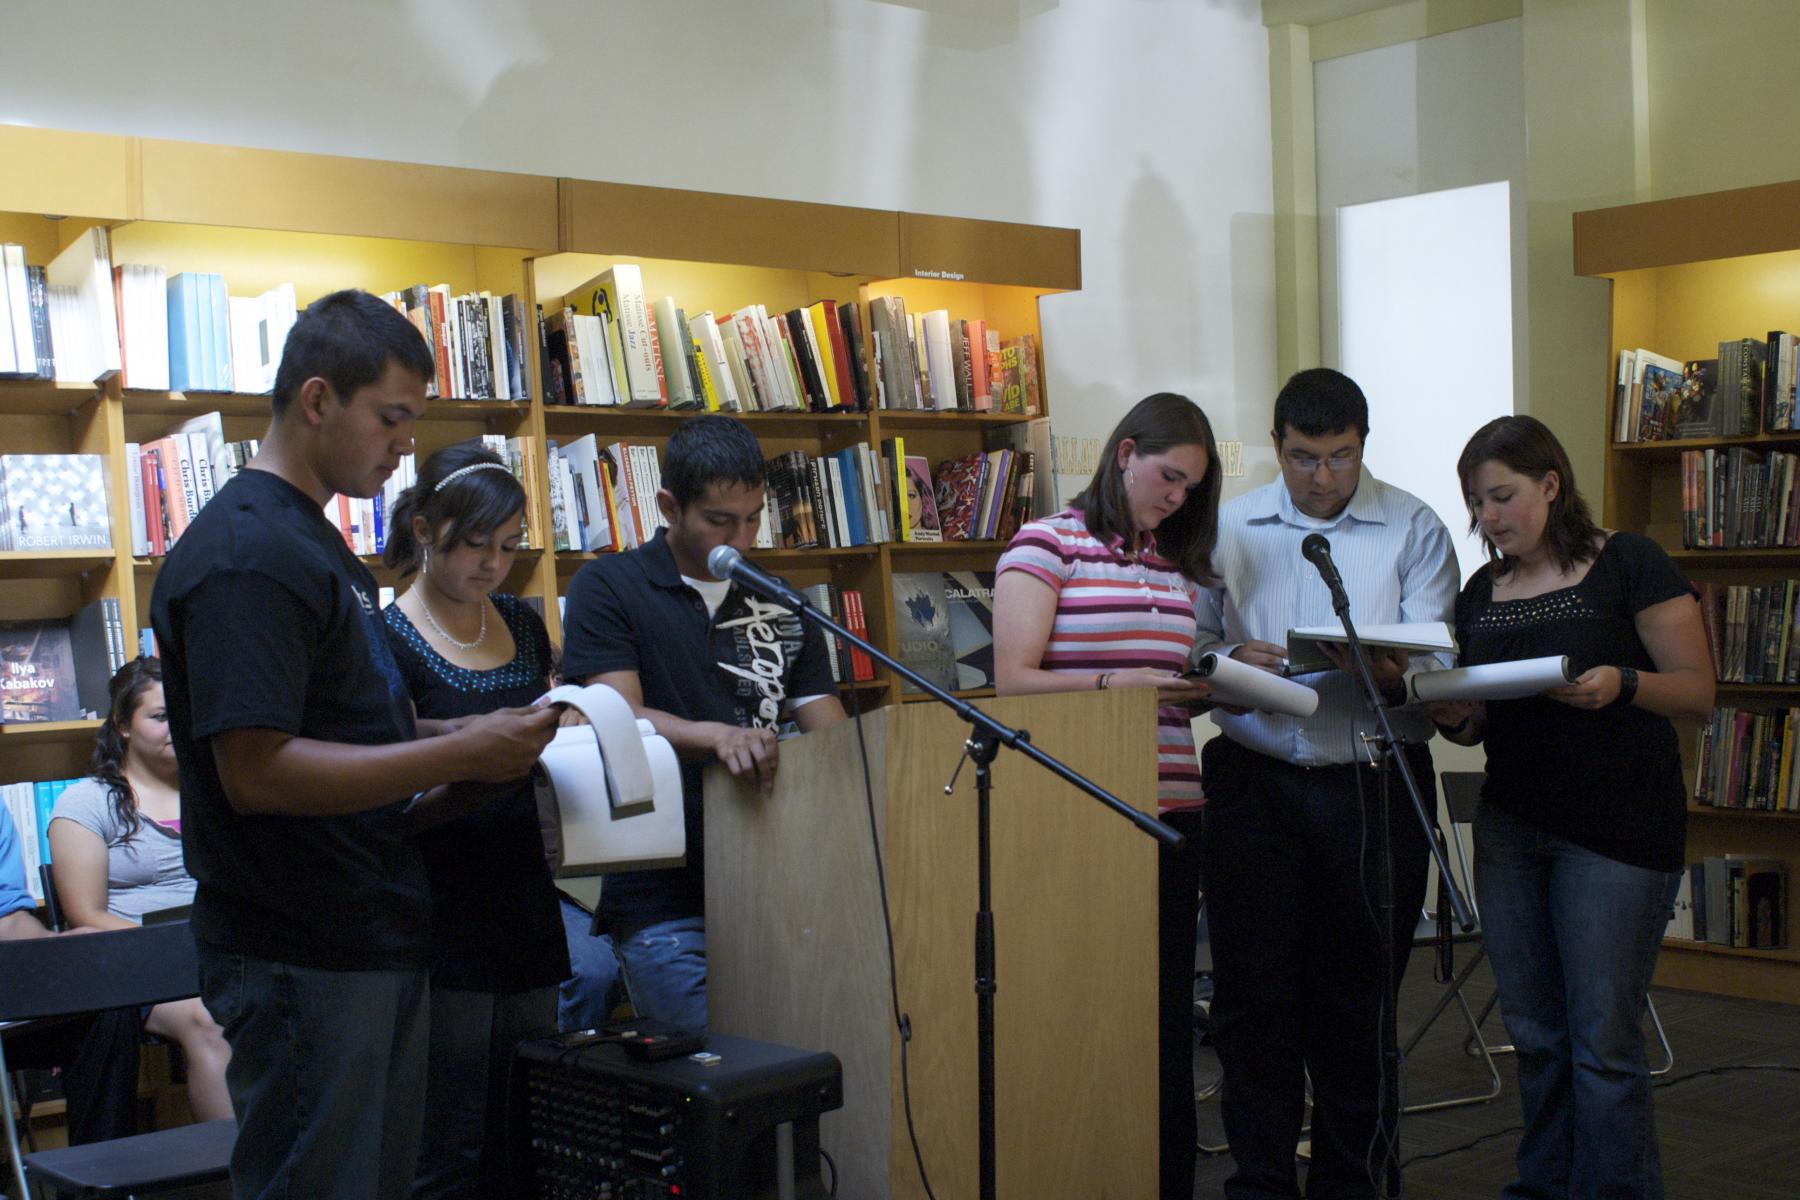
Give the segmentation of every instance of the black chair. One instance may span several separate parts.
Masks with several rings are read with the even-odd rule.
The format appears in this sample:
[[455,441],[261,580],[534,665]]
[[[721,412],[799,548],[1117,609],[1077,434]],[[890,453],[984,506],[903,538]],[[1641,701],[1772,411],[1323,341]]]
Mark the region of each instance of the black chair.
[[[174,922],[150,927],[0,943],[0,1021],[56,1018],[186,999],[199,993],[197,957],[188,922]],[[28,1183],[37,1182],[41,1195],[81,1197],[85,1200],[132,1197],[226,1179],[236,1134],[235,1121],[221,1120],[91,1144],[22,1155],[12,1113],[13,1099],[0,1049],[0,1108],[20,1196],[29,1196]]]

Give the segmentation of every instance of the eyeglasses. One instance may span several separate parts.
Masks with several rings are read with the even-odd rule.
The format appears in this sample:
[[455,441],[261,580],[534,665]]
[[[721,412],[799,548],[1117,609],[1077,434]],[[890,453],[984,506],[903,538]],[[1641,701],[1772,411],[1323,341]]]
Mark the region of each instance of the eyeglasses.
[[1346,448],[1335,452],[1325,459],[1296,451],[1285,452],[1282,457],[1288,468],[1305,475],[1315,474],[1322,462],[1335,475],[1357,470],[1360,462],[1360,450]]

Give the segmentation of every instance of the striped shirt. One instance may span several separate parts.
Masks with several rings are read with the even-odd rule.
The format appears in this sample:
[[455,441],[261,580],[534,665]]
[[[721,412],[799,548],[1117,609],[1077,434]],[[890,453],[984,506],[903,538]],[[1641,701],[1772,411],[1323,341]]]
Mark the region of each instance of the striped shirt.
[[[1351,604],[1351,617],[1358,626],[1402,622],[1450,622],[1459,588],[1458,567],[1450,537],[1436,514],[1418,498],[1377,480],[1364,468],[1349,504],[1333,518],[1319,520],[1297,510],[1281,478],[1222,505],[1214,567],[1223,584],[1201,595],[1199,650],[1226,653],[1249,639],[1285,644],[1290,628],[1340,624],[1321,576],[1300,554],[1301,541],[1312,532],[1325,532]],[[1317,711],[1306,719],[1256,711],[1239,717],[1215,709],[1212,718],[1225,734],[1246,747],[1295,765],[1314,766],[1367,761],[1361,736],[1376,727],[1350,675],[1334,670],[1299,678],[1320,693]],[[1406,741],[1426,741],[1434,730],[1422,705],[1389,710],[1396,734]],[[1408,675],[1450,666],[1436,656],[1412,655]]]
[[[1128,555],[1118,535],[1101,540],[1087,530],[1082,513],[1072,509],[1023,525],[998,562],[997,575],[1013,569],[1026,572],[1056,590],[1058,597],[1052,628],[1039,665],[1042,670],[1091,676],[1104,671],[1149,668],[1180,672],[1187,668],[1196,634],[1195,599],[1199,587],[1154,551],[1153,538],[1139,556]],[[1187,708],[1166,706],[1158,709],[1159,811],[1197,808],[1203,804],[1191,717]]]

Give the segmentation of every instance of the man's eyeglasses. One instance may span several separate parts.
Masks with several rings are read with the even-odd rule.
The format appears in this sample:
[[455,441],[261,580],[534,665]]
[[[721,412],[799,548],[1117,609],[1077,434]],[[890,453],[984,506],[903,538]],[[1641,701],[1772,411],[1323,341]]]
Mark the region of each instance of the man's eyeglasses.
[[1357,469],[1360,462],[1360,451],[1353,449],[1342,449],[1323,459],[1296,451],[1285,452],[1282,457],[1288,468],[1305,475],[1313,475],[1322,463],[1334,474],[1348,473]]

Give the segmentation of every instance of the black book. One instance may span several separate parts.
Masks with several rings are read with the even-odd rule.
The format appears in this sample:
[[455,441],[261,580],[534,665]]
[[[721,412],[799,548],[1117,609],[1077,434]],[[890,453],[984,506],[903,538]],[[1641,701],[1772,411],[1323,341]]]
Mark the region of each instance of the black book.
[[796,359],[800,367],[802,387],[806,394],[809,408],[814,411],[827,411],[831,406],[829,391],[824,385],[817,360],[812,350],[812,341],[808,332],[809,317],[803,309],[793,309],[784,314],[790,333]]

